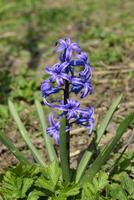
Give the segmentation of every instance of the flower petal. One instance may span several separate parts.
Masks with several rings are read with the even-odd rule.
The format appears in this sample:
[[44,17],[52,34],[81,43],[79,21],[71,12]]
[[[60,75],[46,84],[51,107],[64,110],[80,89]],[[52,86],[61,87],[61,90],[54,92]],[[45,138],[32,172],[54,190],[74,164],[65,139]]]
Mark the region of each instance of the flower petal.
[[53,113],[55,112],[51,112],[49,116],[49,122],[51,126],[55,126],[54,118],[53,117]]

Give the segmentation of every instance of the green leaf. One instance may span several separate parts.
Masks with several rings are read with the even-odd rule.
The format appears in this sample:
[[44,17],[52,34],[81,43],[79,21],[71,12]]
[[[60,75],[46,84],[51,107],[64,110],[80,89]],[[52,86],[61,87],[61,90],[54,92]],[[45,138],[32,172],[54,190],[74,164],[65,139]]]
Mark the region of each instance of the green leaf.
[[67,200],[67,198],[65,194],[63,195],[64,194],[60,194],[56,196],[54,196],[49,198],[48,200]]
[[24,198],[26,195],[26,193],[33,183],[33,180],[30,178],[23,178],[23,181],[21,191],[21,198]]
[[43,166],[46,166],[39,153],[35,147],[32,143],[29,136],[28,135],[28,134],[23,124],[20,119],[18,114],[13,103],[9,100],[8,102],[9,108],[10,111],[14,119],[15,120],[21,135],[32,152],[35,159],[35,160]]
[[35,186],[40,187],[38,188],[49,190],[50,192],[54,192],[55,191],[55,187],[51,181],[46,179],[43,175],[42,176],[41,175],[35,183]]
[[27,200],[38,200],[41,196],[45,196],[44,193],[38,190],[33,190],[33,191],[29,193]]
[[[102,171],[100,171],[100,172],[97,176],[97,186],[98,190],[100,190],[104,188],[109,182],[108,179],[108,177],[107,173],[106,173]],[[94,184],[94,179],[93,182]]]
[[52,182],[55,187],[57,183],[60,176],[60,171],[61,173],[58,162],[54,161],[48,166],[47,170],[48,176],[49,178]]
[[[114,100],[109,109],[107,113],[106,114],[106,115],[97,129],[96,133],[95,144],[98,145],[108,125],[114,113],[122,98],[122,95],[121,95],[117,97],[118,98]],[[76,174],[76,183],[78,183],[84,172],[93,154],[95,148],[94,147],[92,148],[90,144],[91,149],[90,147],[91,150],[86,150],[83,156],[82,157],[77,169]]]
[[119,182],[122,187],[125,191],[128,191],[126,192],[130,195],[134,194],[134,180],[131,179],[126,172],[121,172],[121,173],[114,176],[113,179],[115,181]]
[[120,185],[116,183],[113,183],[110,187],[110,196],[111,196],[113,200],[128,200],[127,197],[127,195]]
[[10,171],[7,171],[4,177],[2,184],[2,189],[4,196],[8,199],[12,199],[10,200],[15,199],[22,198],[26,197],[26,193],[29,189],[33,183],[33,180],[30,178],[24,178],[16,176],[16,174]]
[[[30,165],[32,164],[28,165],[24,164],[20,163],[20,164],[15,167],[16,168],[11,169],[13,173],[14,173],[18,176],[21,177],[34,178],[40,173],[41,169],[41,167],[37,165],[32,165],[34,164]],[[44,167],[43,168],[44,170]]]
[[101,123],[97,129],[96,134],[96,144],[99,144],[100,141],[110,121],[116,109],[121,101],[122,97],[122,95],[119,95],[112,103],[104,118]]
[[52,143],[52,141],[50,137],[46,132],[46,126],[47,128],[46,123],[46,121],[42,106],[41,105],[39,101],[37,100],[35,100],[35,103],[39,117],[42,127],[43,131],[43,135],[45,140],[45,143],[49,158],[51,162],[54,160],[58,160],[54,147]]
[[98,200],[100,195],[97,191],[93,184],[89,183],[88,183],[84,185],[83,186],[82,192],[82,196],[81,200]]
[[27,164],[31,162],[29,161],[25,158],[25,157],[22,152],[21,152],[14,146],[10,140],[11,139],[9,139],[4,135],[6,134],[0,133],[0,141],[7,146],[8,150],[12,153],[13,153],[14,156],[21,162]]
[[84,172],[88,164],[90,159],[93,154],[93,152],[91,151],[86,150],[80,161],[79,165],[78,165],[76,173],[76,177],[75,182],[78,183]]
[[82,200],[91,200],[95,199],[93,200],[104,199],[99,196],[103,196],[101,195],[100,195],[102,190],[103,192],[105,188],[109,183],[108,179],[108,175],[104,172],[102,171],[96,175],[93,179],[92,182],[86,182],[86,184],[83,184],[82,187]]
[[[37,179],[38,181],[38,178],[43,170],[47,169],[46,168],[36,165],[31,165],[19,164],[19,165],[8,170],[5,175],[3,175],[2,179],[1,183],[2,182],[0,189],[0,194],[4,196],[5,198],[5,200],[21,199],[29,197],[29,199],[38,199],[37,197],[43,196],[47,195],[43,192],[39,190],[41,189],[38,188],[38,192],[36,187],[34,184]],[[46,173],[47,175],[47,172]]]
[[60,191],[60,195],[65,195],[67,197],[74,196],[78,194],[79,194],[80,190],[80,188],[78,184],[73,183],[71,184],[70,184],[66,186],[63,187]]
[[132,121],[133,121],[134,117],[134,113],[131,114],[123,120],[122,121],[117,129],[115,136],[113,138],[105,147],[101,152],[97,158],[92,165],[90,169],[88,169],[86,173],[83,178],[82,177],[81,183],[85,183],[84,182],[92,180],[93,178],[101,167],[102,167],[103,163],[108,159],[111,152],[112,152],[116,145],[119,141],[123,134],[126,130]]
[[60,176],[60,171],[59,164],[55,161],[54,161],[46,168],[42,169],[42,174],[35,183],[35,185],[41,188],[43,188],[52,192],[54,192]]
[[128,195],[132,195],[133,194],[134,196],[134,180],[130,179],[128,175],[129,174],[126,174],[124,173],[121,180],[121,184],[124,189],[130,194]]
[[124,171],[131,171],[132,167],[133,167],[134,157],[134,152],[128,152],[124,154],[122,158],[118,164],[119,168],[118,171],[121,171],[119,172]]
[[8,109],[8,107],[4,105],[0,104],[0,117],[6,119],[7,120],[9,116]]

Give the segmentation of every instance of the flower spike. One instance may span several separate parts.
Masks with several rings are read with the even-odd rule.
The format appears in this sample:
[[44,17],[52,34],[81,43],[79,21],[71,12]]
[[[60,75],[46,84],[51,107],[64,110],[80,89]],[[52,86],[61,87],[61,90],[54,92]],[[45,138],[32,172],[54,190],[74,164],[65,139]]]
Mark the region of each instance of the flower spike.
[[[92,107],[84,108],[84,109],[80,107],[80,102],[69,97],[72,92],[76,95],[80,95],[79,98],[84,98],[93,92],[93,88],[91,83],[92,71],[88,57],[86,53],[81,51],[80,46],[75,42],[72,43],[69,37],[66,37],[65,40],[59,38],[56,43],[57,48],[56,51],[60,53],[59,58],[59,62],[55,64],[51,67],[47,66],[45,70],[48,75],[49,73],[49,79],[46,80],[41,84],[41,88],[44,104],[49,107],[58,110],[57,118],[56,123],[53,116],[54,112],[50,112],[49,119],[50,127],[47,128],[47,132],[56,142],[58,145],[60,142],[60,135],[59,133],[61,124],[59,120],[64,114],[66,117],[66,126],[65,130],[67,137],[65,138],[69,138],[69,132],[72,121],[79,125],[86,127],[90,135],[94,126],[94,110]],[[52,94],[58,95],[52,103],[51,97]],[[81,65],[82,69],[83,70],[79,70]],[[61,93],[61,92],[63,92],[63,97]],[[77,68],[77,73],[75,72]]]

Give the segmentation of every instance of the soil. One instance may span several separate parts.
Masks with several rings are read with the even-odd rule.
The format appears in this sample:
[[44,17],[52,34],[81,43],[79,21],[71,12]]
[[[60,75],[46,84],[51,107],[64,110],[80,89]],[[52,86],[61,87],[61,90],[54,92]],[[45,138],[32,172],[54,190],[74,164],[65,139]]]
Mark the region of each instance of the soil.
[[[119,94],[123,94],[123,99],[121,104],[115,113],[113,119],[109,125],[107,129],[106,133],[103,137],[100,144],[102,146],[108,142],[112,137],[115,133],[116,128],[119,122],[126,116],[130,113],[134,111],[134,66],[133,59],[128,60],[118,65],[110,66],[106,66],[102,63],[100,63],[101,68],[97,67],[93,69],[93,74],[92,81],[94,88],[94,93],[87,98],[80,102],[85,106],[91,105],[95,107],[95,129],[99,124],[99,123],[104,116],[110,105],[113,99],[115,99]],[[87,147],[91,140],[91,136],[87,134],[84,128],[78,127],[73,127],[73,129],[71,132],[71,151],[70,155],[71,159],[71,166],[75,168],[77,163],[78,154]],[[26,145],[25,144],[16,133],[16,129],[15,125],[11,120],[9,128],[7,134],[12,140],[17,148],[22,151],[27,153],[25,154],[31,159],[33,159]],[[7,149],[2,143],[0,146],[0,163],[1,171],[11,165],[15,165],[17,161],[14,157]],[[46,153],[44,147],[44,142],[40,134],[36,133],[33,137],[33,142],[37,148],[40,152],[42,157],[47,161]],[[133,133],[133,126],[130,126],[127,131],[123,138],[121,148],[125,145]],[[38,121],[33,121],[31,127],[29,124],[28,130],[31,134],[34,132],[38,132]],[[129,151],[134,150],[134,138],[128,148]],[[30,113],[30,108],[27,112],[27,118]],[[93,131],[92,135],[95,133]],[[58,149],[58,146],[55,147]]]

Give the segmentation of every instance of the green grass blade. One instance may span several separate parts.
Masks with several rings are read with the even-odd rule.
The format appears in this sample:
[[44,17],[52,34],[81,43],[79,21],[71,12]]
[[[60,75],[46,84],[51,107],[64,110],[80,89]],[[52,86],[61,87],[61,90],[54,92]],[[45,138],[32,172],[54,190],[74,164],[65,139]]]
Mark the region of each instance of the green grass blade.
[[104,162],[106,162],[108,159],[110,154],[113,150],[119,141],[123,134],[126,130],[130,124],[134,119],[134,113],[131,114],[123,120],[122,121],[119,126],[114,137],[113,138],[106,146],[99,155],[92,165],[90,169],[87,170],[86,174],[85,174],[80,182],[83,184],[86,181],[91,181],[96,174],[102,166]]
[[9,109],[18,127],[20,133],[23,138],[30,149],[31,150],[34,157],[37,163],[41,164],[42,166],[46,166],[46,165],[40,156],[39,152],[37,150],[34,145],[33,145],[23,124],[20,119],[18,114],[13,103],[14,102],[11,102],[10,100],[8,101]]
[[[110,107],[104,118],[101,123],[96,132],[96,135],[95,144],[98,145],[108,125],[114,113],[120,102],[122,98],[122,95],[119,95],[113,102]],[[76,183],[78,183],[78,182],[82,176],[92,156],[94,151],[94,149],[90,148],[92,150],[86,150],[78,166],[76,173]]]
[[92,151],[85,151],[84,155],[82,157],[77,169],[76,173],[76,177],[75,182],[78,183],[83,174],[85,170],[92,155]]
[[64,180],[67,184],[70,180],[70,170],[68,156],[68,150],[66,138],[66,134],[65,130],[66,124],[66,119],[64,115],[61,120],[60,135],[60,158],[61,164],[62,174],[63,182]]
[[122,95],[119,95],[112,103],[109,109],[101,123],[97,129],[96,134],[96,144],[99,144],[100,141],[110,121],[116,109],[121,101],[122,97]]
[[0,140],[8,149],[12,154],[14,154],[15,157],[21,162],[26,164],[30,164],[30,161],[26,159],[22,152],[19,151],[14,145],[9,138],[6,137],[5,134],[4,134],[0,132]]
[[46,147],[50,161],[57,160],[58,162],[58,159],[53,145],[52,141],[50,137],[46,132],[46,126],[47,128],[46,123],[46,121],[44,113],[42,106],[38,100],[35,100],[35,103],[38,114],[41,124],[43,131],[43,135],[45,142]]

